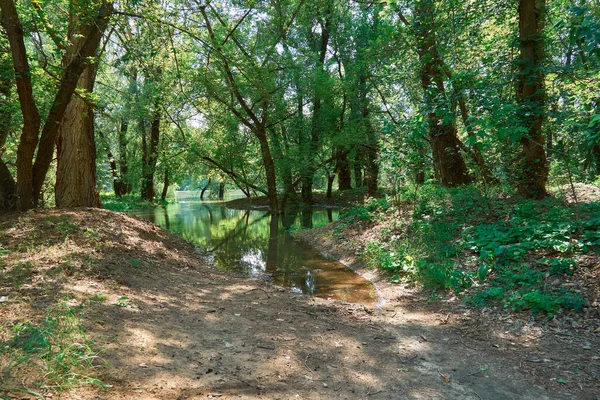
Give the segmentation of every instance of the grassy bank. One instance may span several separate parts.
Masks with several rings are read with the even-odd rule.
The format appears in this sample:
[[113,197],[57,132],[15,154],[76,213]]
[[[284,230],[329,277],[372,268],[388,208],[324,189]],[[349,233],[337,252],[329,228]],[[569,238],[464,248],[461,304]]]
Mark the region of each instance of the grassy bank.
[[105,209],[118,212],[125,212],[135,210],[151,209],[159,205],[166,205],[177,201],[177,198],[170,198],[165,201],[157,199],[151,202],[141,199],[139,195],[132,194],[123,196],[118,200],[113,193],[102,193],[101,198],[102,204]]
[[369,266],[379,268],[388,273],[392,282],[411,281],[439,294],[452,292],[464,299],[467,304],[474,307],[503,307],[518,311],[542,312],[552,315],[562,310],[581,310],[598,299],[598,290],[594,284],[600,274],[598,270],[600,239],[600,190],[593,186],[578,185],[579,201],[575,202],[561,196],[552,197],[541,201],[516,200],[499,189],[485,192],[473,187],[450,189],[429,185],[415,189],[406,190],[393,197],[372,200],[365,205],[346,210],[338,223],[332,226],[332,234],[338,242],[348,242],[354,251],[359,251],[363,262]]

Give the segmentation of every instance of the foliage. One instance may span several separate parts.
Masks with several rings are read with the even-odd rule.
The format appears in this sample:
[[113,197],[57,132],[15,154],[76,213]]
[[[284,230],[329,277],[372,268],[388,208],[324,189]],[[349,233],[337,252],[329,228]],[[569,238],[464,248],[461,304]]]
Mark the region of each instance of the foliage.
[[[496,304],[518,311],[528,310],[553,314],[562,308],[580,310],[585,303],[580,293],[566,290],[559,286],[548,284],[549,277],[556,276],[560,282],[577,271],[577,255],[597,251],[600,245],[598,240],[600,203],[594,202],[571,206],[560,199],[550,198],[541,202],[525,200],[513,201],[497,194],[493,198],[487,197],[475,187],[448,189],[433,185],[424,185],[416,195],[408,191],[399,193],[397,209],[413,208],[413,215],[399,230],[391,229],[382,230],[380,238],[369,243],[361,255],[368,266],[380,268],[389,273],[393,281],[405,280],[419,282],[426,287],[435,290],[452,290],[465,296],[469,304],[476,306]],[[348,224],[358,221],[357,215],[367,215],[370,220],[381,217],[383,212],[366,213],[367,207],[363,206],[346,213]],[[415,204],[406,203],[415,199]]]
[[156,200],[153,202],[149,202],[141,199],[138,194],[125,195],[120,199],[116,199],[114,193],[103,193],[101,196],[103,207],[109,210],[120,212],[125,212],[133,210],[149,209],[153,209],[159,204],[165,205],[169,203],[169,201]]

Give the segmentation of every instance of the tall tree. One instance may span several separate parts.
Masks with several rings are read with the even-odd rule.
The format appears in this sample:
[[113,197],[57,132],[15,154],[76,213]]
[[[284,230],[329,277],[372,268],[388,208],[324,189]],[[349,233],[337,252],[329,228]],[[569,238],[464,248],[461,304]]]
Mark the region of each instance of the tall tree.
[[23,118],[23,126],[18,148],[16,160],[18,208],[26,211],[37,205],[42,186],[53,158],[55,144],[62,119],[82,73],[96,52],[107,24],[113,12],[112,2],[103,0],[97,3],[83,7],[79,11],[86,14],[81,16],[82,25],[81,31],[86,33],[81,39],[83,43],[75,55],[65,55],[58,88],[51,105],[40,135],[41,118],[35,100],[28,57],[24,39],[24,31],[13,0],[0,0],[0,7],[2,18],[2,24],[5,29],[10,45],[20,106]]
[[528,198],[541,198],[547,195],[546,186],[548,175],[548,169],[544,145],[544,134],[542,129],[546,113],[545,107],[546,99],[544,80],[545,76],[544,71],[544,21],[546,10],[545,0],[520,0],[518,9],[519,19],[519,42],[520,46],[519,77],[517,92],[520,103],[519,115],[521,124],[525,130],[521,140],[523,148],[523,164],[520,172],[519,193]]

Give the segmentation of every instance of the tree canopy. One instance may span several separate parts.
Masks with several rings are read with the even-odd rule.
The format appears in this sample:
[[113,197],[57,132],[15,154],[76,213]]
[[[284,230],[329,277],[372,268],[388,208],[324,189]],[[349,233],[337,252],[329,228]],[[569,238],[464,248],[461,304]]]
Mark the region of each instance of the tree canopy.
[[175,183],[202,187],[208,180],[237,187],[247,196],[267,195],[272,213],[279,213],[289,200],[310,204],[315,190],[362,188],[372,196],[382,187],[437,181],[444,186],[506,184],[526,198],[544,198],[549,184],[566,180],[595,181],[600,173],[600,7],[590,0],[515,0],[504,2],[485,0],[390,0],[385,2],[349,0],[224,0],[220,1],[40,0],[24,1],[0,0],[1,21],[0,52],[0,208],[25,210],[50,203],[60,207],[100,206],[98,191],[113,191],[117,197],[134,192],[149,201]]

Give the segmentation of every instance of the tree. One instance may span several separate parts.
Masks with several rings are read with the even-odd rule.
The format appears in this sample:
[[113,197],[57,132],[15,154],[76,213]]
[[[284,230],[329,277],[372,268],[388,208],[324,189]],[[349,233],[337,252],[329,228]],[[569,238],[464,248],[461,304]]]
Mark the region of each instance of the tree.
[[80,28],[82,44],[74,54],[64,53],[59,84],[40,135],[41,119],[35,100],[28,57],[24,39],[24,31],[13,0],[0,0],[0,7],[2,18],[2,24],[9,40],[15,74],[16,85],[23,118],[23,126],[18,148],[16,164],[17,174],[17,204],[20,210],[28,210],[37,205],[42,186],[53,157],[55,144],[62,119],[82,73],[96,52],[107,24],[113,11],[112,3],[104,0],[95,4],[78,7],[81,17],[82,24]]

